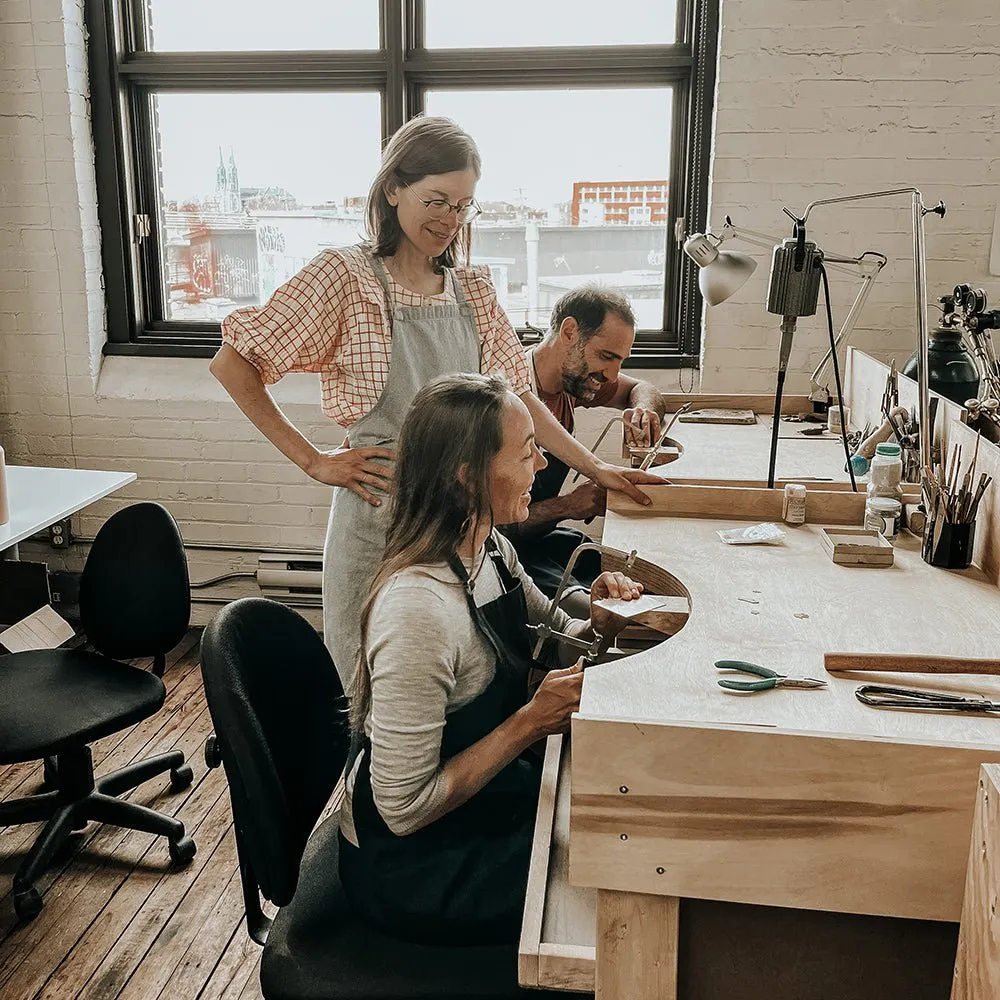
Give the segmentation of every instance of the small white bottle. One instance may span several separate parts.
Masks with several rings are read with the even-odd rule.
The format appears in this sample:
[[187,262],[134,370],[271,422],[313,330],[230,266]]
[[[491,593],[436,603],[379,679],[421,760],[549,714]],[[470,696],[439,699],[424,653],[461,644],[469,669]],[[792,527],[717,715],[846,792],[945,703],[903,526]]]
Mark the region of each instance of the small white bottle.
[[800,484],[789,483],[784,486],[782,509],[782,517],[786,524],[803,524],[806,519],[806,508],[807,490],[805,486]]

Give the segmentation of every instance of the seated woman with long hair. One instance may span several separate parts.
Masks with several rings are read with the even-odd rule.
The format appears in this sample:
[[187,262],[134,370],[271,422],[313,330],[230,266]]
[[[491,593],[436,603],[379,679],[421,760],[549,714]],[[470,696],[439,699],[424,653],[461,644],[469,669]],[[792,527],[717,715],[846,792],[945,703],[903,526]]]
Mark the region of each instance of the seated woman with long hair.
[[[341,822],[340,875],[351,902],[361,916],[400,939],[431,943],[514,943],[519,936],[540,778],[540,759],[528,750],[547,735],[566,731],[581,695],[583,667],[562,649],[550,650],[543,681],[528,699],[533,640],[527,626],[543,620],[548,601],[523,571],[509,542],[493,526],[526,519],[534,473],[544,466],[529,412],[501,377],[465,374],[441,378],[418,391],[402,426],[386,548],[362,617],[362,647],[350,705],[354,737]],[[560,611],[554,627],[572,635],[610,640],[625,622],[592,604],[590,621],[573,620]],[[603,573],[594,583],[591,597],[637,598],[642,587],[619,573]]]

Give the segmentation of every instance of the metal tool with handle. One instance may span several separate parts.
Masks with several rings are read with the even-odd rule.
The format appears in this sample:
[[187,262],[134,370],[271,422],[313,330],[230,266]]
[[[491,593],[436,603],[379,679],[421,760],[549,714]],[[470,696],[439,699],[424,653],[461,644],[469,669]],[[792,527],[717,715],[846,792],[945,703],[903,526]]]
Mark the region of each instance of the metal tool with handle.
[[739,660],[719,660],[714,663],[719,670],[731,670],[755,675],[762,679],[756,681],[725,678],[719,678],[718,685],[728,690],[744,692],[752,692],[768,690],[778,687],[784,687],[796,689],[818,689],[827,687],[826,681],[812,678],[795,678],[780,674],[769,668],[757,664]]
[[966,713],[993,713],[1000,712],[1000,702],[992,702],[980,697],[966,697],[933,690],[913,689],[876,685],[863,685],[856,690],[857,699],[867,705],[879,708],[894,708],[939,711],[954,711]]
[[647,471],[649,467],[664,444],[670,431],[674,424],[681,415],[691,409],[694,401],[688,401],[681,406],[672,416],[670,420],[665,424],[657,441],[649,451],[640,466],[640,471]]
[[603,637],[596,634],[593,640],[589,641],[555,630],[553,623],[560,603],[565,593],[577,560],[581,554],[590,551],[612,554],[624,560],[624,568],[627,573],[632,568],[637,556],[636,550],[626,552],[593,542],[585,542],[577,547],[570,556],[542,622],[536,625],[528,624],[527,629],[536,636],[532,656],[538,660],[547,641],[554,639],[580,650],[586,663],[593,663],[602,655],[626,655],[625,651],[605,649]]

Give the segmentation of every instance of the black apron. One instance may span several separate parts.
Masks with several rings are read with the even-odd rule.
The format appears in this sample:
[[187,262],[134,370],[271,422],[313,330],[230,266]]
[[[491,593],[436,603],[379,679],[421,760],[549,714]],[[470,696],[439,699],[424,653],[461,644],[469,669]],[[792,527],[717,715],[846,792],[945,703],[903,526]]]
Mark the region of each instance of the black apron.
[[[554,597],[563,572],[573,551],[582,544],[593,540],[576,529],[558,526],[546,534],[530,538],[511,538],[519,559],[526,572],[545,595],[550,598]],[[563,461],[546,452],[547,466],[536,474],[531,492],[532,504],[554,498],[560,494],[570,469]],[[576,561],[573,575],[567,583],[567,589],[574,586],[590,588],[601,571],[601,560],[599,552],[587,551]]]
[[[352,816],[359,847],[340,837],[340,876],[347,896],[361,917],[398,939],[431,944],[510,944],[519,940],[541,773],[541,761],[527,755],[512,762],[467,802],[414,833],[399,837],[388,828],[375,805],[370,778],[371,743],[367,737],[356,736],[347,770],[361,752],[352,797]],[[441,758],[443,762],[484,738],[525,704],[532,660],[525,597],[520,582],[510,573],[492,539],[486,541],[487,550],[505,593],[478,609],[467,573],[457,556],[449,563],[465,587],[468,606],[478,630],[497,654],[495,675],[485,690],[470,702],[447,715],[442,737]]]

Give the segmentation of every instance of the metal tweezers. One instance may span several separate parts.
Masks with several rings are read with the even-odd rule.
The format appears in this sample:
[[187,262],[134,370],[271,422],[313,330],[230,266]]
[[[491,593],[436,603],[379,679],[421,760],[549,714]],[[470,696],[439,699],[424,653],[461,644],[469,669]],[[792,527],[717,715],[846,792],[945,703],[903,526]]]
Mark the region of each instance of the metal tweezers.
[[915,689],[876,685],[862,685],[856,691],[856,697],[864,704],[879,708],[895,708],[982,713],[1000,712],[1000,702],[994,702],[978,697],[965,697],[938,691]]

